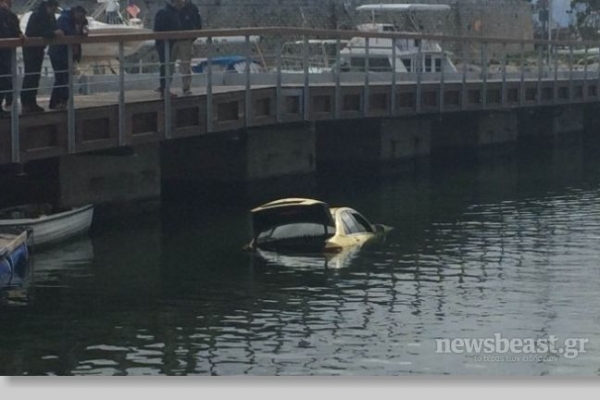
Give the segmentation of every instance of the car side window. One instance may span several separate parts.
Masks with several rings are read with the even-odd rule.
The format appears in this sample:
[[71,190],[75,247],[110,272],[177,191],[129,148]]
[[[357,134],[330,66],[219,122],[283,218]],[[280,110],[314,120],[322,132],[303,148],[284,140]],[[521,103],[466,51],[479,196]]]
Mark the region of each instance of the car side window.
[[373,230],[371,224],[361,215],[357,213],[351,213],[354,218],[362,233],[363,232],[368,232],[373,233]]
[[356,222],[354,218],[347,212],[342,212],[341,214],[341,218],[345,228],[346,233],[349,235],[364,232]]

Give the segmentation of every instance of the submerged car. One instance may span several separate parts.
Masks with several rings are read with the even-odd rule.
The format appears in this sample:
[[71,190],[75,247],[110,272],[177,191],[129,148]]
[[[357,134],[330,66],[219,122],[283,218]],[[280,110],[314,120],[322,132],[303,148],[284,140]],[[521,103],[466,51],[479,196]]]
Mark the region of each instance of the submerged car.
[[251,210],[253,229],[253,238],[246,248],[254,251],[284,253],[338,254],[351,249],[357,249],[373,239],[383,236],[391,228],[380,225],[371,224],[367,219],[354,209],[346,207],[330,208],[328,204],[318,200],[297,198],[289,198],[271,202]]

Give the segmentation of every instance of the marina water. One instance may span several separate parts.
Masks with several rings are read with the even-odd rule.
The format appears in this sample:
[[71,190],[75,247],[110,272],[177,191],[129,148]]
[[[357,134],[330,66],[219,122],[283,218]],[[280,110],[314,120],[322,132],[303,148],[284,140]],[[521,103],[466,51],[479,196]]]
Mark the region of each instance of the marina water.
[[[35,254],[31,286],[4,294],[0,308],[0,374],[5,375],[378,375],[385,376],[408,375],[564,375],[581,376],[598,375],[600,362],[600,334],[598,329],[600,277],[600,162],[598,147],[576,139],[571,143],[529,148],[504,156],[478,158],[465,163],[434,165],[398,175],[354,174],[349,171],[320,173],[313,191],[296,193],[355,208],[374,222],[395,226],[386,241],[366,248],[336,266],[318,259],[293,265],[277,259],[262,260],[240,250],[250,237],[248,211],[258,200],[240,198],[211,200],[198,193],[170,193],[158,213],[97,224],[89,237]],[[589,339],[583,352],[570,359],[558,353],[534,360],[512,354],[484,359],[485,353],[439,353],[435,339],[494,338],[497,333],[506,338],[537,339],[549,337]]]

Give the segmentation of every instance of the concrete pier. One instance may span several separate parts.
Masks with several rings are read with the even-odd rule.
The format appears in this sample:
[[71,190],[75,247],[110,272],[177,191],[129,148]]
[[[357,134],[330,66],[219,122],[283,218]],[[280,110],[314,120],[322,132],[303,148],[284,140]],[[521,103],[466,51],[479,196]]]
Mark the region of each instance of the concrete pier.
[[164,143],[161,156],[164,181],[183,181],[201,183],[228,183],[251,182],[294,175],[312,174],[316,170],[315,151],[315,131],[311,123],[299,123],[274,127],[263,127],[240,130],[223,135],[209,135]]
[[317,149],[318,161],[326,163],[345,162],[362,162],[373,163],[405,160],[430,155],[431,145],[432,125],[429,118],[351,120],[334,122],[317,123]]
[[161,195],[161,175],[159,151],[159,143],[155,143],[133,147],[130,154],[88,154],[64,156],[59,158],[58,175],[59,194],[58,199],[59,206],[68,207],[91,203],[98,205],[109,205],[117,207],[121,205],[159,200]]
[[248,129],[246,136],[246,149],[247,155],[245,180],[253,181],[274,178],[279,178],[284,176],[310,174],[316,171],[316,132],[312,123],[305,124],[294,124],[289,126],[256,128]]
[[586,107],[582,105],[575,105],[571,106],[564,106],[541,108],[531,108],[517,112],[519,134],[525,137],[536,137],[544,140],[556,138],[558,136],[575,132],[580,132],[597,123],[593,121],[595,117],[593,112],[586,111]]
[[487,113],[483,113],[478,119],[479,124],[478,129],[478,146],[484,146],[500,144],[513,143],[517,141],[518,137],[518,119],[516,114],[511,112],[491,112]]

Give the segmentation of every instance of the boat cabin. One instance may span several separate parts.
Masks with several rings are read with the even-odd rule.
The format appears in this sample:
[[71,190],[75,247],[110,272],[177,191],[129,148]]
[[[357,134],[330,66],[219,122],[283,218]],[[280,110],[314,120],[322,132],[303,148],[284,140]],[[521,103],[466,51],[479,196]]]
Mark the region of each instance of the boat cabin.
[[[337,52],[348,44],[348,40],[340,40],[338,50],[338,39],[332,39],[323,40],[315,39],[307,40],[308,46],[308,52],[307,57],[309,65],[309,72],[314,73],[330,71],[332,67],[335,63],[337,58]],[[300,72],[304,70],[304,48],[305,44],[304,40],[285,42],[282,47],[282,70],[285,72]]]
[[[371,38],[356,37],[351,39],[345,48],[340,52],[341,63],[340,70],[347,72],[363,72],[367,70],[373,72],[394,72],[414,73],[421,72],[425,73],[456,72],[456,68],[439,43],[435,41],[409,38],[405,39]],[[357,29],[362,32],[402,32],[401,27],[391,23],[375,23],[375,12],[406,12],[410,13],[419,12],[448,11],[450,7],[446,5],[398,4],[373,4],[358,7],[356,11],[364,11],[371,12],[373,18],[372,22],[358,25]],[[412,33],[419,32],[419,25],[411,14],[407,19],[411,26],[403,31]]]

